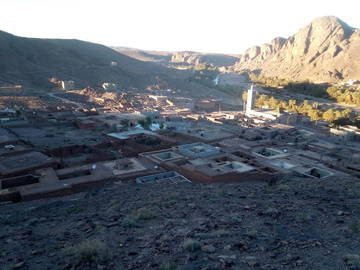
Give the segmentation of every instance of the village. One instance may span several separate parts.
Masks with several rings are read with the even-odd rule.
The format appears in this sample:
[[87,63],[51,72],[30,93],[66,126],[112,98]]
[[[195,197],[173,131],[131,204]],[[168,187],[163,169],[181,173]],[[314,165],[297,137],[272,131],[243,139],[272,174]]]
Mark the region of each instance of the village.
[[[76,91],[64,91],[74,87],[71,82],[62,82],[63,92],[51,93],[46,97],[56,101],[54,106],[43,108],[26,108],[16,107],[0,110],[0,200],[2,204],[71,194],[111,183],[133,182],[137,184],[154,183],[175,183],[186,182],[203,183],[253,181],[263,181],[273,184],[285,177],[296,177],[303,181],[314,181],[336,176],[340,182],[343,177],[360,177],[360,130],[353,126],[329,127],[326,123],[312,121],[307,117],[296,113],[264,108],[255,108],[256,92],[252,85],[247,92],[247,104],[230,105],[216,99],[194,99],[173,95],[170,90],[158,90],[147,93],[117,93],[115,84],[104,84],[103,88],[112,99],[88,95],[88,99],[84,101],[84,92],[92,92],[85,88],[80,96]],[[101,104],[93,108],[94,103]]]

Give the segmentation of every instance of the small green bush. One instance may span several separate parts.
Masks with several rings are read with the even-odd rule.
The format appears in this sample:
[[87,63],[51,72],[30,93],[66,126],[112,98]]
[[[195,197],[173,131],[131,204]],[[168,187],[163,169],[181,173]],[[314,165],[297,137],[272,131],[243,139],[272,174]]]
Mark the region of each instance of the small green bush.
[[109,258],[110,254],[109,250],[105,244],[99,240],[97,239],[93,239],[91,240],[86,240],[72,247],[67,249],[66,252],[74,259],[74,263],[76,264],[97,263],[104,261],[105,261]]
[[183,247],[186,251],[193,252],[201,249],[201,245],[198,241],[191,239],[186,239],[183,244]]
[[175,270],[179,269],[178,265],[173,262],[166,262],[161,264],[159,269],[162,270]]
[[348,227],[351,232],[354,233],[360,233],[360,221],[355,221],[357,222],[354,222],[350,224],[349,225]]
[[140,208],[142,209],[138,209],[133,215],[136,220],[148,220],[152,219],[156,217],[156,214],[152,211],[148,209],[144,208]]

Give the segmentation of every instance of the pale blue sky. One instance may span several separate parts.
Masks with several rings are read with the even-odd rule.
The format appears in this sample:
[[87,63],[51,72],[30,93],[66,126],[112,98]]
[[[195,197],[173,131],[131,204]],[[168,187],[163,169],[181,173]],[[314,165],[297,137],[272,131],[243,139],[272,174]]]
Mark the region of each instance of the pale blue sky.
[[335,15],[353,27],[360,28],[359,0],[303,0],[299,1],[287,0],[259,0],[255,1],[231,0],[82,0],[0,0],[0,29],[20,36],[48,38],[73,38],[100,43],[111,46],[122,46],[158,50],[187,50],[228,53],[240,53],[250,46],[263,44],[278,36],[288,37],[310,22],[314,18],[327,15]]

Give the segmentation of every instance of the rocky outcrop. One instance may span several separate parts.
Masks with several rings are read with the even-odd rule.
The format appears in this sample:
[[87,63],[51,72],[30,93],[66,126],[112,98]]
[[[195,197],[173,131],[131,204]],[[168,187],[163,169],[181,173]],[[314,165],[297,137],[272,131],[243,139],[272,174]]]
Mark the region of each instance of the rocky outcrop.
[[239,63],[250,61],[254,60],[259,59],[263,60],[279,51],[282,48],[286,41],[287,40],[281,37],[278,37],[274,39],[268,44],[264,44],[261,46],[256,46],[252,47],[247,50],[246,50],[244,54],[240,56],[240,60]]
[[330,16],[318,18],[292,36],[287,39],[281,38],[274,39],[270,44],[266,44],[248,49],[245,53],[240,56],[240,60],[234,65],[235,71],[254,70],[260,71],[263,75],[271,77],[277,77],[294,80],[304,80],[308,79],[315,82],[329,82],[347,79],[360,79],[360,66],[356,64],[360,59],[360,31],[351,27],[336,17]]
[[186,51],[184,52],[177,52],[173,54],[170,62],[177,63],[182,63],[193,64],[195,65],[200,63],[200,55],[196,53],[192,52],[188,52]]
[[203,63],[206,63],[215,66],[219,67],[224,66],[231,66],[235,64],[238,60],[238,58],[234,56],[219,54],[205,54],[195,52],[185,51],[183,52],[175,52],[172,56],[170,62],[175,63],[183,63],[187,64],[196,65]]

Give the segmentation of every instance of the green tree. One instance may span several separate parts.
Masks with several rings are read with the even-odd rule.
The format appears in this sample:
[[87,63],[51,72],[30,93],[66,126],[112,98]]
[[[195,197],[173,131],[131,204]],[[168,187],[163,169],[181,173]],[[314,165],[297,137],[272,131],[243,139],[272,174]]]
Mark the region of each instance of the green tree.
[[130,125],[130,120],[128,119],[122,119],[120,123],[123,127],[126,131],[129,127]]
[[333,109],[330,109],[326,111],[323,114],[323,119],[326,121],[331,123],[336,120],[335,113]]
[[144,118],[146,119],[142,119],[138,121],[138,124],[142,126],[144,129],[149,130],[152,123],[152,119],[149,117]]

